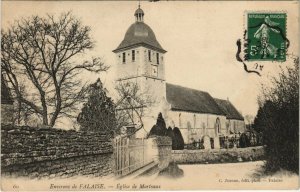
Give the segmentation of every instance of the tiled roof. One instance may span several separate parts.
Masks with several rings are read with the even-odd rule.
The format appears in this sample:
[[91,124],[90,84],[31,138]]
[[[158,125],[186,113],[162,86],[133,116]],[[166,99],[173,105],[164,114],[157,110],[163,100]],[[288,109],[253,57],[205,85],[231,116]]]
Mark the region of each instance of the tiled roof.
[[167,83],[166,86],[166,94],[167,100],[171,105],[171,109],[173,110],[186,111],[200,113],[204,113],[220,115],[225,115],[223,111],[219,108],[217,104],[213,98],[210,94],[206,92],[193,89],[180,86]]
[[1,76],[1,104],[13,104],[13,100],[9,89],[4,81],[4,79],[2,75]]
[[244,120],[243,116],[242,116],[230,101],[226,100],[218,99],[214,98],[214,99],[219,106],[226,115],[227,119],[233,119],[240,120]]
[[131,25],[127,31],[123,40],[120,44],[113,52],[117,52],[123,49],[141,45],[147,46],[151,48],[155,49],[164,53],[166,52],[162,47],[157,40],[153,31],[148,25],[143,22],[135,22],[135,23]]

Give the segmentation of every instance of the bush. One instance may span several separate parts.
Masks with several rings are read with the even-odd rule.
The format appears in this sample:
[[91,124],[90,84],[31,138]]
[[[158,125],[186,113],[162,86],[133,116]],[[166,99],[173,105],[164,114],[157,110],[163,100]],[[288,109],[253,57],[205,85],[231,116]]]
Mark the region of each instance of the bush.
[[173,130],[174,136],[174,143],[172,140],[172,149],[174,145],[174,150],[180,150],[184,149],[184,140],[182,136],[181,132],[179,128],[175,127]]
[[161,113],[159,113],[156,124],[151,128],[149,135],[149,137],[152,136],[156,135],[157,136],[167,136],[167,130],[166,125]]
[[265,128],[263,132],[264,138],[264,143],[266,146],[265,150],[266,154],[266,163],[265,167],[267,172],[273,172],[277,171],[281,168],[297,173],[299,173],[299,154],[298,150],[299,148],[298,143],[299,135],[298,114],[299,114],[298,110],[292,110],[287,106],[278,108],[274,103],[270,103],[265,107],[266,119],[269,123]]
[[287,69],[281,71],[278,78],[273,78],[273,87],[269,88],[264,88],[262,92],[262,101],[260,101],[260,108],[256,117],[255,126],[256,129],[263,132],[263,141],[266,146],[265,150],[266,160],[265,168],[266,172],[275,172],[281,169],[285,169],[299,174],[299,99],[299,58],[297,58],[294,63],[294,67],[287,67]]
[[180,128],[175,127],[172,131],[172,129],[170,126],[167,130],[165,121],[161,113],[159,113],[156,124],[152,127],[148,136],[148,137],[155,136],[169,136],[172,140],[172,149],[175,150],[180,150],[184,149],[184,141],[181,133],[179,129]]

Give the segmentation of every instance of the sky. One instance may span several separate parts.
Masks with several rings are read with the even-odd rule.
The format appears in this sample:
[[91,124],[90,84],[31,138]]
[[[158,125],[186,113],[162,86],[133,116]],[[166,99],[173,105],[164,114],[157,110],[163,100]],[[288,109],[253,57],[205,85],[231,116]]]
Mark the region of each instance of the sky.
[[[262,10],[275,11],[284,11],[288,13],[287,24],[287,36],[290,40],[291,44],[288,50],[288,54],[297,54],[299,49],[298,43],[299,39],[298,20],[298,1],[284,2],[265,2],[257,1],[253,2],[199,1],[173,2],[169,1],[157,2],[141,1],[141,8],[145,11],[144,22],[151,27],[161,45],[167,52],[164,57],[166,78],[167,82],[201,90],[209,92],[214,97],[222,99],[229,99],[243,115],[249,114],[255,116],[258,108],[257,97],[260,92],[261,83],[268,83],[270,77],[278,75],[279,67],[292,63],[289,57],[285,63],[271,62],[258,63],[264,65],[262,76],[246,73],[241,63],[236,60],[236,54],[237,48],[236,43],[237,39],[242,38],[245,27],[245,17],[246,11],[258,11]],[[75,2],[71,1],[2,1],[2,29],[6,28],[22,17],[26,17],[37,14],[43,16],[48,13],[58,15],[63,12],[72,11],[73,15],[81,19],[83,24],[91,27],[91,34],[96,43],[95,49],[85,54],[89,56],[100,56],[112,68],[106,73],[100,74],[91,74],[85,73],[80,76],[91,83],[100,76],[109,91],[114,87],[116,60],[113,51],[123,39],[128,27],[135,21],[134,12],[137,8],[139,2],[135,1],[124,2],[122,1],[112,2],[82,1]],[[255,67],[255,63],[246,63],[251,68]]]

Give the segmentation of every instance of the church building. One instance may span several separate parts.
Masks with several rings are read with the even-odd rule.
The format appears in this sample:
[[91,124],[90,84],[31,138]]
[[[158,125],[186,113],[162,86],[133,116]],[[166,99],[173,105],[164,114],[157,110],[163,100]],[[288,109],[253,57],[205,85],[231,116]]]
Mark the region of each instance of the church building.
[[135,21],[128,29],[123,40],[113,52],[116,54],[117,62],[117,82],[121,83],[130,81],[138,84],[142,92],[145,92],[156,100],[152,106],[146,106],[147,111],[143,118],[144,129],[139,130],[136,134],[136,137],[146,137],[152,126],[156,123],[156,119],[159,112],[163,114],[167,127],[178,127],[182,134],[186,144],[198,141],[207,135],[214,140],[217,149],[219,145],[219,137],[222,137],[244,132],[245,128],[244,118],[242,116],[229,100],[223,100],[214,98],[207,92],[167,83],[165,77],[165,57],[166,51],[157,40],[153,31],[144,21],[144,12],[140,7],[134,12]]

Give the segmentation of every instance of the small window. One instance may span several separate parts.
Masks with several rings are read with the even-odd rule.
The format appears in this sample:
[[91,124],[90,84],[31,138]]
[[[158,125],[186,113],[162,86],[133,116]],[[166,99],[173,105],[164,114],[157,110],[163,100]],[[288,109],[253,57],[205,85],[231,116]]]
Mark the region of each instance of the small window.
[[156,53],[156,56],[157,64],[159,64],[159,53]]
[[151,50],[148,50],[148,59],[151,63]]
[[135,61],[135,50],[132,50],[132,61]]
[[122,58],[123,63],[127,62],[126,61],[126,53],[124,52],[123,51]]

